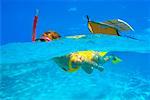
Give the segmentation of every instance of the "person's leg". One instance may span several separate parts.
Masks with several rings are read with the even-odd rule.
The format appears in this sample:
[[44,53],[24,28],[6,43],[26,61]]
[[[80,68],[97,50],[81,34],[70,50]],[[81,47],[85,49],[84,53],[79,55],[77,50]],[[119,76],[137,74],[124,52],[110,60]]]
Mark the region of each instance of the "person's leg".
[[92,73],[94,68],[93,69],[93,65],[88,62],[82,62],[81,67],[87,74],[91,74]]
[[102,72],[104,69],[105,68],[101,65],[93,61],[94,62],[91,62],[93,68],[97,69]]
[[104,64],[109,61],[110,61],[114,64],[116,64],[122,61],[120,58],[114,55],[109,55],[99,58],[99,64],[103,65]]
[[86,63],[87,65],[85,66],[89,66],[86,68],[90,67],[91,69],[95,69],[93,68],[100,70],[98,71],[103,71],[104,69],[105,68],[101,65],[100,65],[97,63],[93,61],[90,62],[84,62],[84,65]]
[[109,60],[110,60],[109,57],[110,56],[102,56],[104,57],[100,56],[98,53],[94,55],[93,58],[93,62],[97,63],[98,65],[102,65],[101,66]]
[[98,55],[95,55],[93,58],[92,66],[93,64],[94,66],[93,67],[99,70],[99,71],[103,71],[104,69],[103,65],[109,61],[110,61],[114,64],[119,63],[117,62],[123,61],[121,59],[114,55],[107,55],[102,57]]
[[95,54],[93,58],[93,62],[92,62],[94,66],[94,68],[95,68],[102,72],[104,69],[103,65],[108,61],[110,60],[110,57],[109,56],[105,56],[101,57],[99,54]]

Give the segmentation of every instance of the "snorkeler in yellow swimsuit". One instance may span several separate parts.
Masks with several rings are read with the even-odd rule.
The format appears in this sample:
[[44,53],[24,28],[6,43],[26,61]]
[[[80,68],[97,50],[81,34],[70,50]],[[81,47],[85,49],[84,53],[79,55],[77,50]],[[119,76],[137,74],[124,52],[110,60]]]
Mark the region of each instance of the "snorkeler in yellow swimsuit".
[[116,56],[112,55],[107,55],[107,52],[101,52],[89,50],[87,51],[80,51],[72,53],[68,55],[54,58],[54,61],[64,70],[70,72],[75,72],[80,68],[82,68],[86,73],[90,74],[92,73],[94,69],[98,69],[101,73],[104,69],[103,65],[107,62],[110,61],[115,64],[120,62],[122,60]]

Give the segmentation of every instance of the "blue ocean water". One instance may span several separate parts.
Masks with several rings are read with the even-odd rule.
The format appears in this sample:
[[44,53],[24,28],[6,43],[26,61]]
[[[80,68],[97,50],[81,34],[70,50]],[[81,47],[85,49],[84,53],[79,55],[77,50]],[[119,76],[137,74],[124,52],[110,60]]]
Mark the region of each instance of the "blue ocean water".
[[[150,1],[148,0],[82,0],[12,0],[2,0],[0,10],[0,60],[0,99],[5,100],[81,100],[150,100],[150,38]],[[51,58],[65,55],[69,53],[78,51],[80,50],[88,50],[107,51],[118,56],[122,59],[122,62],[115,65],[109,62],[104,65],[104,71],[100,73],[97,69],[90,75],[86,73],[81,69],[74,73],[64,72]],[[101,22],[113,19],[122,19],[131,25],[135,31],[126,33],[120,33],[121,35],[134,37],[140,40],[135,40],[124,37],[119,37],[103,35],[91,35],[87,27],[87,22],[86,15],[88,15],[92,21]],[[44,32],[50,30],[56,31],[63,37],[59,40],[46,43],[31,43],[32,26],[36,8],[39,9],[39,18],[37,26],[37,38]],[[66,39],[65,36],[72,35],[76,35],[79,34],[83,34],[88,35],[84,38],[79,39]]]
[[[3,100],[59,100],[57,99],[66,100],[150,100],[150,67],[149,69],[150,63],[149,61],[150,57],[150,49],[149,40],[143,41],[139,41],[127,38],[103,35],[87,35],[86,37],[79,39],[73,39],[65,38],[47,43],[15,43],[9,44],[2,46],[1,51],[2,56],[1,63],[1,82],[0,95]],[[53,57],[62,56],[71,52],[77,51],[78,50],[90,50],[107,51],[118,56],[122,59],[121,63],[114,65],[109,62],[104,65],[105,69],[102,73],[96,70],[91,74],[86,73],[81,69],[74,73],[70,73],[66,72],[59,67],[52,59]],[[142,39],[143,37],[142,35],[140,39]]]

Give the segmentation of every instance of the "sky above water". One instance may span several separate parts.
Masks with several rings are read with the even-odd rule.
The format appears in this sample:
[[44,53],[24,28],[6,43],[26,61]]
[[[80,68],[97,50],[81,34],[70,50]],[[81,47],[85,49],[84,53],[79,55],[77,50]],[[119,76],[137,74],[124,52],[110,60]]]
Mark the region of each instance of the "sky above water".
[[87,26],[87,22],[86,15],[90,16],[90,20],[100,22],[112,19],[121,19],[127,22],[134,28],[135,32],[131,32],[130,34],[150,34],[150,1],[146,0],[92,0],[2,0],[1,5],[1,14],[0,18],[1,26],[0,30],[1,32],[1,37],[0,41],[2,45],[13,42],[31,42],[32,28],[33,21],[36,9],[40,10],[39,11],[39,18],[37,28],[37,37],[41,37],[40,36],[43,32],[51,30],[57,32],[63,36],[81,34],[90,34],[90,33]]

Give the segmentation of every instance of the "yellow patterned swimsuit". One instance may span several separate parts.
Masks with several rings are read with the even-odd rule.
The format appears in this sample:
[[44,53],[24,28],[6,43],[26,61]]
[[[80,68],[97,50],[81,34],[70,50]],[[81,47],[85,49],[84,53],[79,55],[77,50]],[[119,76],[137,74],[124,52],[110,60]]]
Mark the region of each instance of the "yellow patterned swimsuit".
[[87,51],[80,51],[73,53],[68,56],[70,56],[69,65],[68,63],[69,67],[69,71],[68,69],[69,72],[73,72],[77,71],[80,67],[81,66],[77,66],[73,67],[72,64],[72,63],[76,63],[89,62],[90,63],[94,61],[93,58],[97,56],[101,56],[102,57],[106,55],[108,53],[106,52],[101,52],[89,50]]

